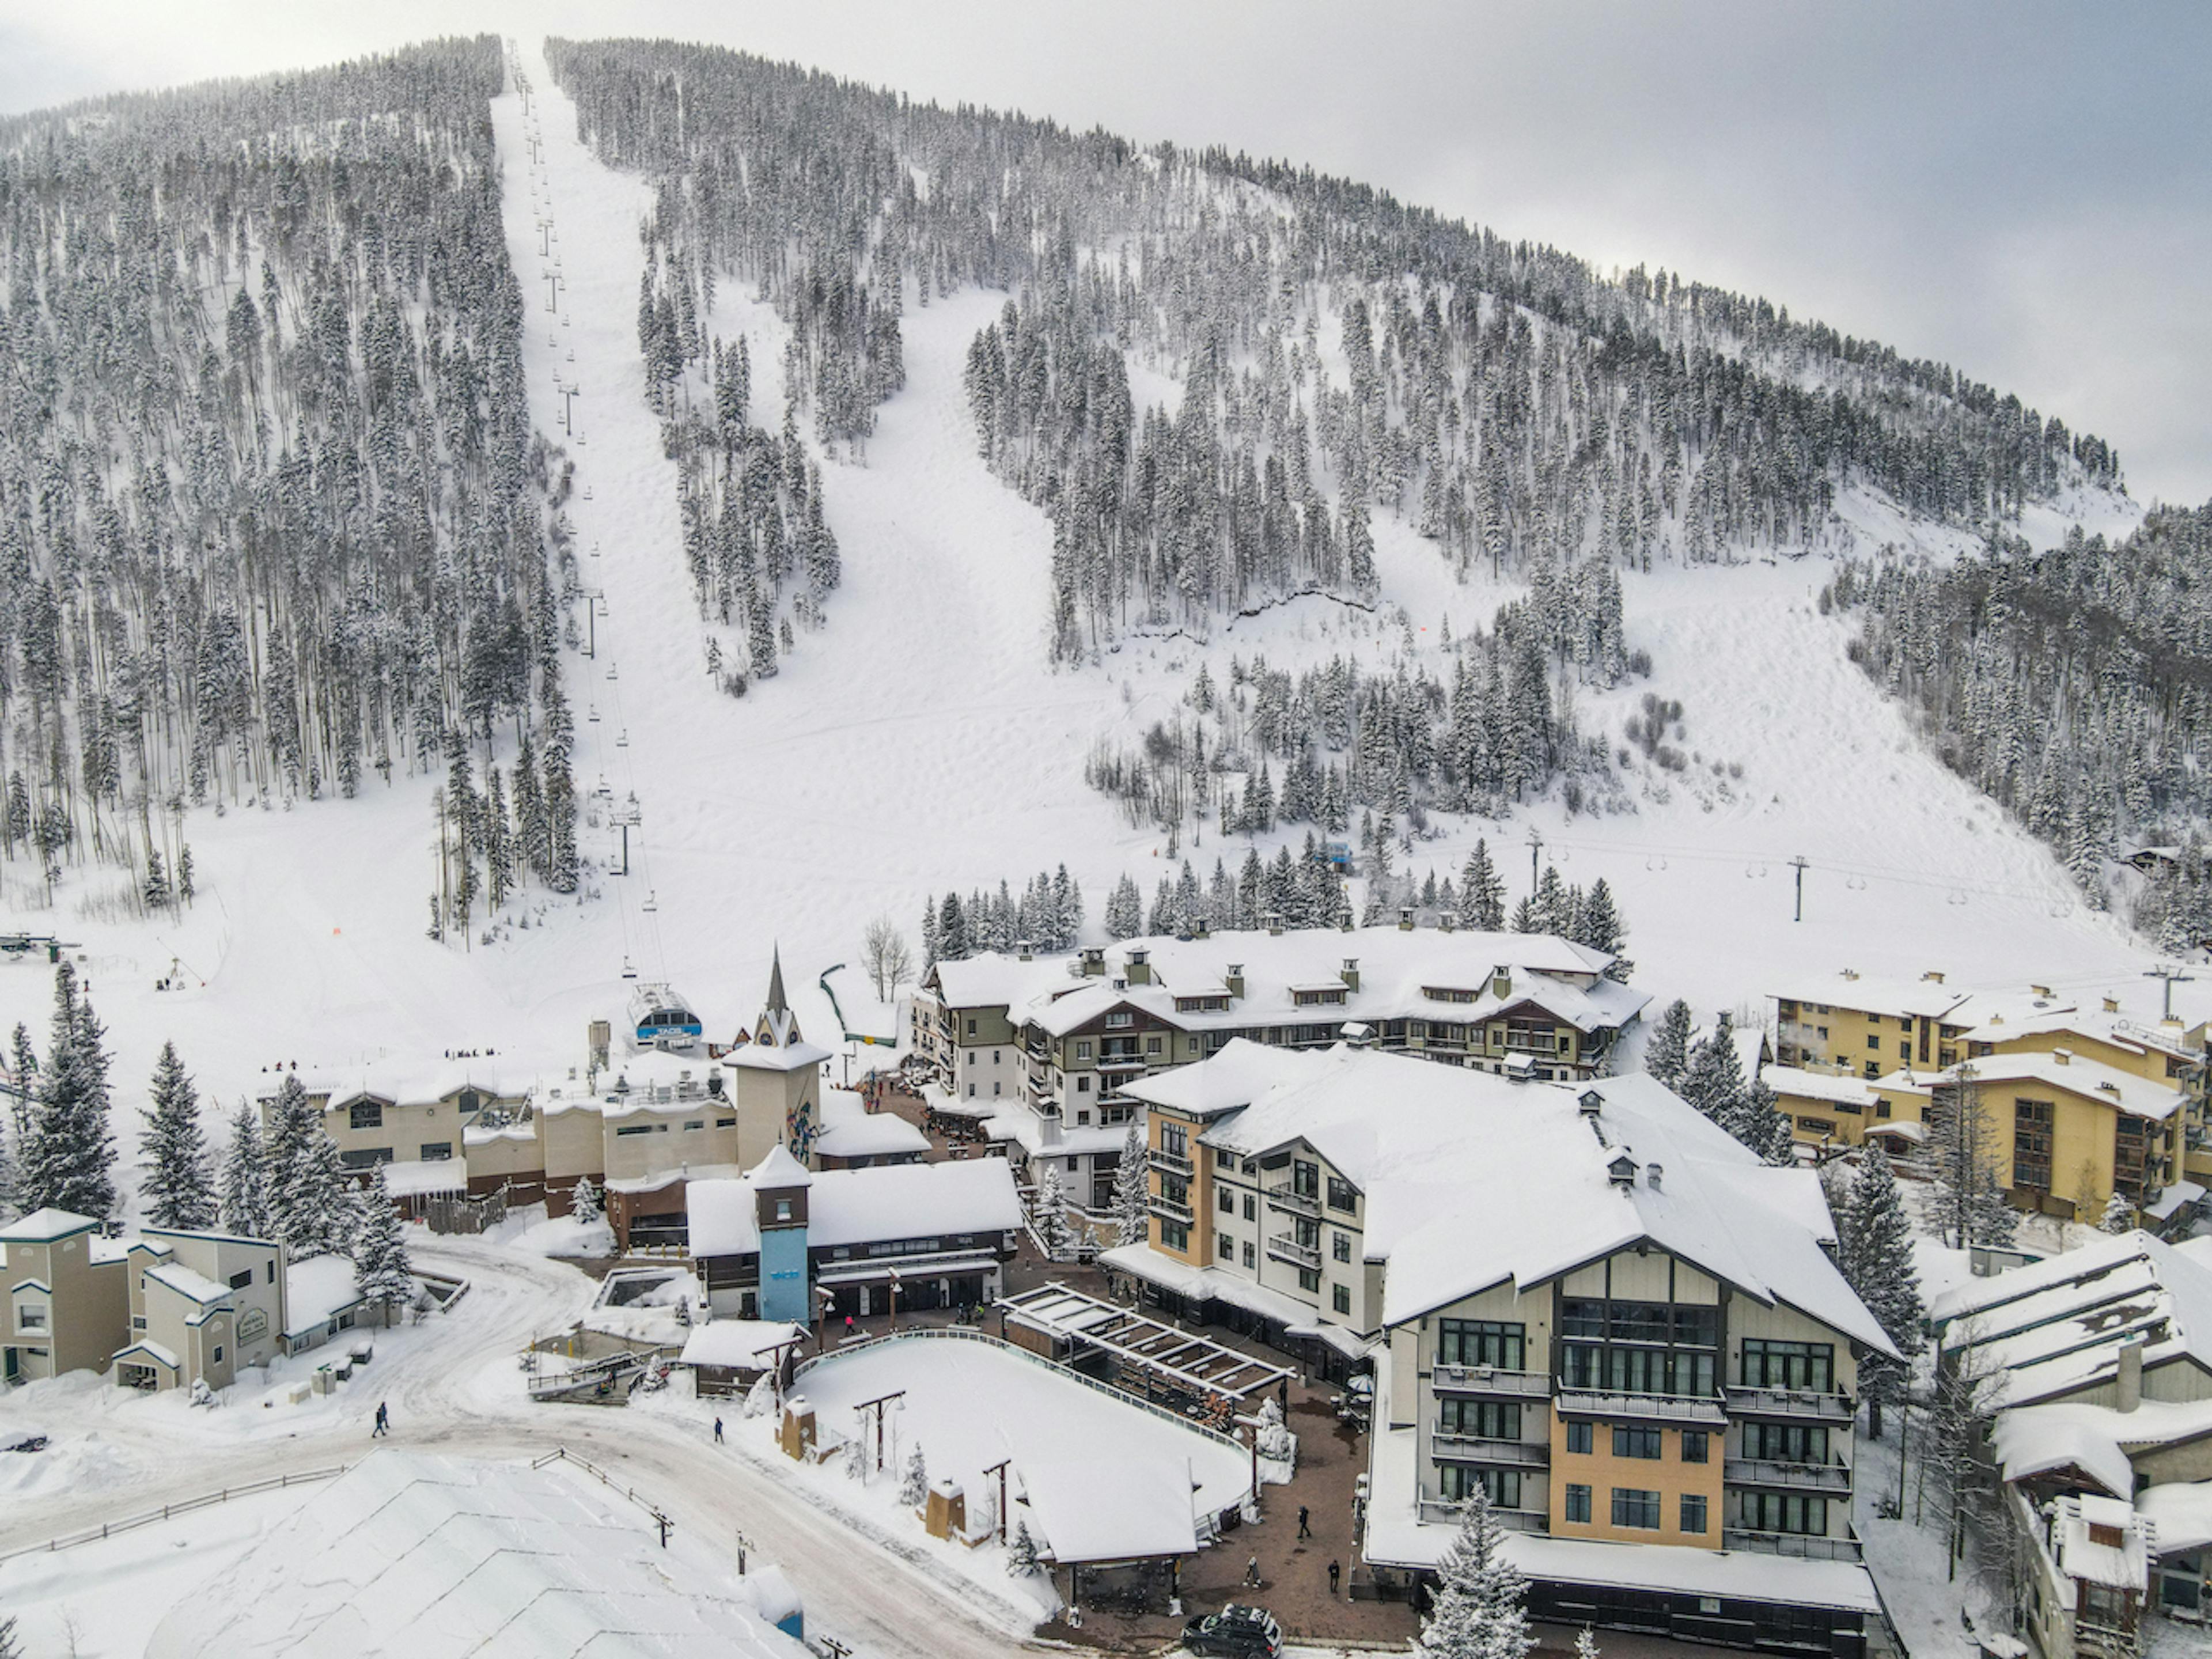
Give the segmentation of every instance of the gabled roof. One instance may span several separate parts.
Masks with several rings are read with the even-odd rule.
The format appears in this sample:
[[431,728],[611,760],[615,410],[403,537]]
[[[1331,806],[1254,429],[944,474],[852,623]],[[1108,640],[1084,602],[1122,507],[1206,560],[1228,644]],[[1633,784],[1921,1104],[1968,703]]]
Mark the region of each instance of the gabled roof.
[[2063,1060],[2055,1053],[2028,1052],[1976,1057],[1942,1074],[1944,1079],[1981,1084],[2026,1083],[2060,1091],[2105,1104],[2131,1115],[2157,1121],[2170,1118],[2184,1103],[2185,1095],[2171,1086],[2075,1054]]
[[168,1262],[147,1268],[143,1276],[146,1280],[159,1284],[198,1306],[208,1306],[228,1300],[231,1294],[230,1288],[210,1279],[180,1263]]
[[1846,971],[1828,978],[1793,981],[1776,994],[1782,1000],[1873,1012],[1942,1019],[1954,1012],[1975,994],[1970,988],[1949,985],[1936,979],[1905,980],[1855,975]]
[[[1013,1231],[1022,1225],[1022,1210],[1010,1167],[1005,1159],[988,1158],[965,1161],[893,1165],[811,1172],[807,1202],[807,1240],[810,1249]],[[769,1173],[780,1147],[750,1173],[738,1179],[691,1180],[685,1188],[690,1249],[695,1256],[751,1254],[761,1248],[754,1205],[757,1187],[789,1185]]]
[[100,1220],[50,1206],[30,1212],[11,1223],[0,1225],[0,1243],[48,1244],[101,1226]]

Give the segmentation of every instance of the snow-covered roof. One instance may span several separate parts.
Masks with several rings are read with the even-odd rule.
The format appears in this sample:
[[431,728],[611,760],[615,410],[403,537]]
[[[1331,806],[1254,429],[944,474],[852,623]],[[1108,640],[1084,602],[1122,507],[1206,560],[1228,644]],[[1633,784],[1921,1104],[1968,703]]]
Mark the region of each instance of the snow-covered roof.
[[733,1067],[781,1073],[796,1071],[823,1063],[833,1058],[830,1051],[801,1038],[787,1043],[772,1044],[751,1041],[723,1054],[721,1063]]
[[344,1255],[329,1255],[289,1263],[285,1270],[287,1337],[310,1334],[322,1327],[335,1315],[361,1302],[355,1263]]
[[[2057,1498],[2051,1534],[2052,1555],[2061,1572],[2069,1577],[2114,1589],[2141,1591],[2146,1582],[2148,1560],[2144,1528],[2130,1501],[2087,1494]],[[2098,1541],[2092,1530],[2101,1527],[2117,1529],[2122,1540],[2117,1545]]]
[[2149,1025],[2105,1010],[2063,1006],[2022,1011],[1990,1010],[1989,1017],[1966,1032],[1967,1042],[1996,1044],[2054,1034],[2074,1034],[2138,1054],[2158,1053],[2185,1060],[2197,1057],[2187,1042],[2185,1027],[2178,1020],[2163,1026]]
[[1080,1126],[1067,1123],[1064,1118],[1055,1123],[1016,1102],[1009,1109],[987,1117],[980,1127],[986,1141],[1019,1144],[1029,1156],[1054,1158],[1117,1150],[1127,1142],[1128,1124]]
[[173,1371],[181,1371],[181,1361],[173,1352],[158,1341],[142,1336],[112,1356],[111,1363],[127,1362],[140,1355],[149,1358]]
[[1103,1270],[1125,1272],[1194,1300],[1217,1299],[1260,1316],[1289,1325],[1310,1322],[1315,1316],[1316,1306],[1239,1275],[1209,1267],[1193,1267],[1139,1243],[1101,1252],[1097,1261]]
[[143,1275],[146,1280],[160,1284],[199,1306],[205,1306],[226,1300],[231,1293],[228,1286],[219,1283],[180,1263],[168,1262],[148,1268]]
[[717,1319],[693,1328],[685,1343],[678,1363],[685,1364],[760,1370],[771,1363],[775,1348],[805,1336],[804,1328],[787,1322],[735,1319]]
[[757,1188],[807,1188],[813,1182],[813,1173],[799,1162],[780,1141],[772,1147],[750,1173],[750,1181]]
[[822,1124],[813,1148],[817,1156],[842,1159],[923,1154],[929,1149],[929,1139],[919,1127],[890,1111],[869,1112],[860,1094],[838,1088],[823,1091]]
[[2159,1555],[2197,1552],[2212,1544],[2212,1481],[2155,1484],[2135,1497],[2136,1512],[2154,1528],[2153,1547]]
[[381,1166],[387,1194],[395,1198],[462,1192],[467,1188],[468,1173],[465,1159],[398,1161]]
[[[1106,948],[1102,974],[1084,975],[1075,958],[1042,958],[1026,963],[995,953],[937,965],[933,970],[948,1008],[1006,1007],[1013,1024],[1034,1022],[1050,1034],[1065,1034],[1124,1005],[1194,1030],[1227,1030],[1335,1019],[1365,1022],[1414,1016],[1477,1022],[1528,1002],[1583,1031],[1617,1029],[1638,1015],[1649,994],[1601,977],[1613,957],[1556,936],[1377,927],[1346,932],[1316,929],[1222,933],[1202,939],[1138,938]],[[1220,1009],[1178,1008],[1177,1000],[1225,997],[1231,965],[1241,969],[1244,991]],[[1343,992],[1343,1002],[1300,1003],[1299,992]],[[1506,995],[1497,995],[1494,981],[1502,973],[1510,982]],[[1346,984],[1346,963],[1356,963],[1357,990]],[[1130,963],[1140,952],[1144,964],[1133,981]]]
[[1777,1096],[1788,1099],[1809,1099],[1863,1109],[1875,1100],[1878,1091],[1874,1083],[1854,1075],[1830,1073],[1770,1064],[1762,1069],[1762,1078]]
[[1888,1014],[1942,1018],[1953,1013],[1975,994],[1968,988],[1948,985],[1937,979],[1905,980],[1863,975],[1845,970],[1829,979],[1797,981],[1776,994],[1780,1000]]
[[[1004,1159],[987,1158],[811,1172],[807,1206],[809,1248],[1014,1231],[1020,1226],[1023,1214],[1011,1169]],[[735,1180],[694,1180],[685,1188],[690,1248],[695,1256],[750,1254],[760,1249],[754,1204],[757,1187],[794,1184],[771,1173],[781,1146],[749,1175]]]
[[1949,1349],[1973,1346],[1996,1372],[1990,1383],[1990,1403],[2027,1405],[2081,1391],[2116,1376],[2122,1342],[2139,1336],[2145,1343],[2142,1363],[2147,1369],[2184,1356],[2212,1369],[2212,1262],[2203,1253],[2168,1245],[2138,1230],[2118,1237],[2099,1237],[2075,1249],[1986,1279],[1976,1279],[1936,1297],[1929,1310]]
[[[1487,1073],[1346,1046],[1255,1057],[1240,1039],[1209,1059],[1157,1081],[1166,1089],[1203,1091],[1188,1074],[1219,1065],[1243,1085],[1272,1075],[1244,1109],[1218,1117],[1200,1133],[1202,1144],[1255,1158],[1297,1142],[1310,1146],[1363,1192],[1365,1259],[1386,1261],[1384,1323],[1400,1323],[1506,1279],[1525,1289],[1643,1240],[1683,1257],[1762,1303],[1784,1303],[1882,1352],[1890,1345],[1821,1248],[1833,1231],[1816,1176],[1807,1171],[1765,1168],[1749,1151],[1646,1074],[1632,1073],[1585,1084],[1516,1083]],[[1626,1151],[1638,1168],[1632,1185],[1615,1185],[1607,1166]],[[1590,1093],[1601,1103],[1594,1119],[1580,1104]]]
[[0,1243],[49,1243],[101,1225],[100,1220],[50,1206],[34,1211],[14,1221],[0,1225]]
[[296,1074],[307,1093],[327,1097],[327,1109],[335,1110],[364,1096],[404,1106],[434,1103],[464,1088],[473,1087],[483,1094],[505,1098],[527,1097],[538,1084],[539,1066],[517,1055],[485,1054],[462,1058],[422,1055],[386,1056],[361,1063],[302,1067],[296,1073],[258,1074],[253,1087],[258,1098],[274,1098],[287,1076]]
[[2063,1050],[2051,1053],[2020,1053],[1977,1057],[1942,1074],[1948,1080],[1969,1080],[1983,1085],[2006,1083],[2032,1083],[2108,1104],[2131,1115],[2160,1121],[2171,1117],[2184,1103],[2185,1096],[2173,1087],[2077,1055],[2066,1056]]
[[1060,1564],[1127,1561],[1194,1553],[1197,1545],[1193,1509],[1194,1482],[1188,1466],[1178,1468],[1163,1460],[1102,1458],[1076,1455],[1056,1458],[1032,1455],[1019,1464],[1019,1474],[1029,1504],[1044,1534],[1039,1553]]
[[258,1659],[299,1651],[404,1656],[416,1659],[569,1659],[577,1656],[663,1656],[674,1659],[803,1659],[805,1650],[763,1616],[750,1587],[720,1561],[711,1546],[678,1532],[665,1547],[650,1516],[562,1471],[381,1449],[313,1495],[297,1512],[163,1620],[147,1650],[149,1659]]
[[2062,1402],[2015,1407],[1997,1413],[1993,1427],[1993,1443],[2004,1479],[2014,1481],[2071,1468],[2095,1480],[2112,1495],[2126,1496],[2133,1488],[2132,1455],[2212,1436],[2212,1401],[2171,1401],[2144,1400],[2133,1411],[2087,1403]]

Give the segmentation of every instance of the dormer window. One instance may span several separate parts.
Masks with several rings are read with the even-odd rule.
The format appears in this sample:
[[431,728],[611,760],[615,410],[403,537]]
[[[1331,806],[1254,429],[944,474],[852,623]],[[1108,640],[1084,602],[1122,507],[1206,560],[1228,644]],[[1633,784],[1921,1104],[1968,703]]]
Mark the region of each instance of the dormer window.
[[780,1198],[775,1200],[775,1219],[780,1222],[789,1222],[793,1218],[793,1206],[792,1200],[787,1198]]

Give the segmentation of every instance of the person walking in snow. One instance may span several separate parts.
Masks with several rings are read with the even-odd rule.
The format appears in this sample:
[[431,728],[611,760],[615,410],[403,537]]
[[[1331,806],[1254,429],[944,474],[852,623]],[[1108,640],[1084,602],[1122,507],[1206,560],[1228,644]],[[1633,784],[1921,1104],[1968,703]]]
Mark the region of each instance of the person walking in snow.
[[388,1437],[388,1407],[387,1403],[380,1401],[376,1411],[372,1437]]
[[1298,1510],[1298,1525],[1297,1538],[1301,1540],[1309,1539],[1312,1536],[1309,1522],[1309,1506],[1301,1504]]
[[1255,1554],[1249,1559],[1243,1582],[1246,1587],[1258,1588],[1261,1584],[1258,1559]]
[[723,1420],[718,1414],[714,1424],[714,1442],[719,1445],[724,1443],[724,1426]]
[[1338,1595],[1341,1571],[1340,1564],[1338,1559],[1332,1559],[1328,1568],[1330,1596],[1334,1598]]

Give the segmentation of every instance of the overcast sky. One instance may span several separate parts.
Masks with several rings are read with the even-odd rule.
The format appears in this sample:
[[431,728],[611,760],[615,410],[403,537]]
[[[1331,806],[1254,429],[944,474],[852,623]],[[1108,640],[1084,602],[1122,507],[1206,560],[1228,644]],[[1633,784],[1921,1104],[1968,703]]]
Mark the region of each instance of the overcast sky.
[[313,64],[434,33],[496,27],[512,33],[669,34],[719,40],[934,98],[1012,106],[1150,141],[1224,144],[1346,174],[1513,237],[1547,240],[1609,268],[1644,263],[1757,294],[1913,356],[1937,357],[2118,446],[2134,495],[2201,505],[2212,490],[2212,5],[2093,6],[2011,0],[1980,4],[1556,4],[1207,3],[1207,0],[951,4],[460,0],[223,0],[0,2],[0,110],[21,110],[100,92]]

